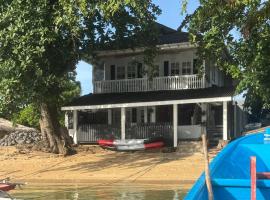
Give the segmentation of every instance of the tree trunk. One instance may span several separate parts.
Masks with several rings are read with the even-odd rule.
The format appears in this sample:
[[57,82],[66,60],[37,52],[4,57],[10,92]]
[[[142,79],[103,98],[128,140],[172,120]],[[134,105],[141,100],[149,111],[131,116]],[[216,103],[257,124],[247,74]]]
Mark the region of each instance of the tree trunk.
[[72,153],[71,143],[67,132],[62,129],[57,118],[57,110],[55,106],[52,106],[46,103],[42,103],[40,107],[41,111],[41,113],[40,126],[42,135],[45,141],[48,145],[49,151],[52,153],[67,155]]

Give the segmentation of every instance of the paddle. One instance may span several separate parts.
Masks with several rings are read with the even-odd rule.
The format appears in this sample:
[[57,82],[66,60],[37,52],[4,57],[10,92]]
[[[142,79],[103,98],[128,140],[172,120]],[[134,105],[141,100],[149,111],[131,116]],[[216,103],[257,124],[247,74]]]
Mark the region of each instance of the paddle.
[[208,193],[208,200],[213,200],[213,193],[211,181],[210,174],[209,163],[208,154],[207,141],[205,132],[203,131],[202,135],[203,149],[204,153],[205,169],[205,177]]

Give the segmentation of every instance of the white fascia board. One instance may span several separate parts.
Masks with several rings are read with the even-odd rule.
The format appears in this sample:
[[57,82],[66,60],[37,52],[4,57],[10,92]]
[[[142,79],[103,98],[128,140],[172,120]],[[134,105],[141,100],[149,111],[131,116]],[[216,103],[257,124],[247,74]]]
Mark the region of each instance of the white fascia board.
[[103,109],[115,108],[128,107],[135,107],[152,106],[167,105],[180,104],[199,103],[206,103],[217,102],[232,101],[232,97],[230,96],[226,97],[223,97],[209,98],[193,99],[177,100],[160,101],[146,102],[127,103],[117,104],[96,105],[82,106],[71,106],[63,107],[60,109],[64,111],[71,110],[84,110]]
[[[100,51],[96,51],[97,56],[100,57],[114,56],[119,55],[129,54],[134,53],[134,54],[139,53],[141,53],[146,49],[143,47],[139,48],[130,49],[116,50],[110,50]],[[168,50],[172,50],[185,49],[196,48],[197,46],[192,44],[189,42],[184,42],[182,43],[175,43],[169,44],[157,45],[157,48],[161,51]]]

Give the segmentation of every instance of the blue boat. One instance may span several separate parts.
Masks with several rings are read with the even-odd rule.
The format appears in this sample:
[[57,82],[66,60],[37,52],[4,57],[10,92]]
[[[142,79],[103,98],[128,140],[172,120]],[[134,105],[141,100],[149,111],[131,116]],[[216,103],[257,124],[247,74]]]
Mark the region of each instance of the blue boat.
[[[267,127],[265,131],[244,136],[228,144],[213,160],[210,164],[210,173],[214,197],[215,200],[232,200],[236,199],[243,200],[251,200],[251,195],[250,160],[251,156],[256,156],[256,172],[270,172],[270,142],[269,144],[270,129]],[[208,194],[205,179],[205,174],[203,173],[188,193],[184,199],[187,200],[208,200]],[[258,179],[256,182],[257,186],[256,191],[256,200],[270,200],[270,179]]]

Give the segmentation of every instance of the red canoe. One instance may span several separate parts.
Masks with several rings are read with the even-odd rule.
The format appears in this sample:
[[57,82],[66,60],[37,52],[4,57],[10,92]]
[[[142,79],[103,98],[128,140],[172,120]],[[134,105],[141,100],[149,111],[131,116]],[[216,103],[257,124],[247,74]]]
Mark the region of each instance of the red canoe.
[[17,184],[5,183],[0,183],[0,190],[3,191],[8,191],[14,189],[15,189],[16,185]]
[[[126,151],[130,151],[147,149],[160,148],[166,145],[164,143],[163,141],[154,141],[150,142],[147,140],[137,139],[139,140],[134,139],[132,140],[98,140],[98,143],[101,147],[106,148],[113,150]],[[147,143],[144,142],[146,141]]]
[[161,142],[156,142],[145,144],[144,145],[145,149],[160,148],[164,146],[164,142],[160,141]]
[[98,144],[101,146],[114,146],[114,140],[98,140]]

